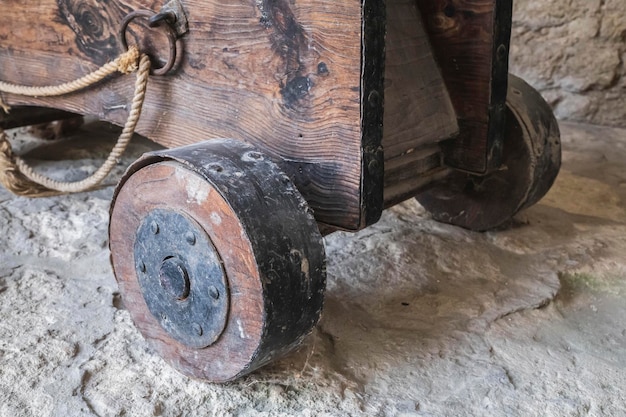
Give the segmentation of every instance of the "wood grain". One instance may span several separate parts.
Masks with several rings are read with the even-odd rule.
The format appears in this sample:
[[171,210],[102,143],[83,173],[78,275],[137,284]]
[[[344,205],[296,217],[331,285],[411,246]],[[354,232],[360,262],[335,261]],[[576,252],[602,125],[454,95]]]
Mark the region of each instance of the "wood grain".
[[[493,28],[486,23],[494,13],[487,1],[471,3],[474,16],[460,30],[447,28],[448,21],[428,28],[441,61],[442,42],[471,36],[451,49],[457,52],[471,43],[478,54],[459,55],[469,78],[454,80],[450,62],[445,62],[441,75],[413,0],[389,0],[384,11],[377,2],[351,0],[346,2],[267,0],[258,2],[185,0],[184,5],[191,28],[181,43],[184,51],[173,74],[151,79],[138,132],[169,148],[226,136],[252,143],[276,159],[295,182],[314,211],[317,220],[335,228],[357,230],[377,220],[383,205],[383,158],[397,173],[402,169],[399,160],[410,170],[420,163],[414,150],[445,140],[457,134],[456,110],[461,128],[460,144],[470,139],[469,147],[454,147],[448,157],[461,148],[471,158],[484,154],[484,132],[489,126],[483,114],[489,102],[482,93],[489,90],[488,59],[482,55],[492,43],[489,36],[476,28]],[[161,2],[145,0],[31,0],[24,2],[9,0],[0,21],[0,70],[3,80],[30,85],[52,84],[74,79],[114,57],[121,51],[116,33],[120,20],[133,9],[159,10]],[[6,96],[7,103],[49,106],[95,117],[123,125],[132,87],[132,77],[118,77],[87,92],[56,99],[28,99]],[[132,23],[129,36],[151,53],[156,66],[164,55],[167,41],[159,30]],[[402,189],[402,196],[411,194],[411,179],[391,174],[386,186]],[[426,22],[432,22],[436,2],[427,8]],[[402,177],[403,185],[391,182]],[[413,185],[421,188],[422,178]],[[474,90],[466,89],[468,79]],[[35,15],[37,24],[29,24]]]
[[[117,196],[111,219],[110,231],[113,267],[125,304],[129,310],[135,324],[160,355],[181,372],[207,378],[203,371],[206,365],[213,364],[211,378],[217,382],[230,379],[250,363],[262,338],[263,320],[263,293],[256,262],[249,256],[254,252],[246,239],[230,239],[234,232],[241,230],[241,224],[228,205],[217,192],[207,192],[211,205],[198,206],[186,204],[187,193],[184,181],[190,175],[188,171],[171,164],[157,164],[149,167],[129,179],[124,190]],[[209,349],[200,350],[188,347],[172,339],[150,312],[145,301],[137,278],[133,253],[135,233],[146,213],[157,207],[188,213],[208,231],[215,246],[219,248],[219,252],[228,276],[229,290],[231,294],[229,320],[220,339]],[[222,222],[218,225],[210,223],[211,212],[219,216]],[[158,191],[167,186],[168,193],[165,197]],[[247,338],[240,338],[240,332],[245,334]],[[241,331],[236,321],[240,321]],[[201,183],[202,179],[198,178],[196,182]]]
[[430,145],[415,150],[409,153],[386,162],[385,167],[384,190],[384,195],[385,209],[413,197],[424,191],[434,183],[440,181],[450,174],[452,170],[444,166],[443,161],[443,154],[440,147],[436,145]]
[[504,132],[504,122],[511,16],[512,0],[415,0],[422,13],[426,28],[434,48],[434,54],[439,64],[458,117],[460,134],[446,149],[446,163],[451,166],[476,173],[484,173],[499,166]]
[[[190,0],[184,2],[191,29],[184,39],[184,53],[174,74],[150,79],[143,115],[136,131],[168,148],[220,137],[228,137],[250,142],[282,161],[282,168],[298,180],[298,187],[315,211],[317,220],[348,229],[358,229],[362,223],[361,166],[361,41],[362,27],[361,2],[357,0],[338,2],[330,0],[292,3],[288,1]],[[104,1],[52,0],[8,0],[3,3],[3,12],[0,16],[0,72],[2,80],[27,85],[55,84],[76,78],[95,68],[121,51],[115,35],[121,18],[132,9],[159,9],[161,1],[137,0]],[[123,124],[132,89],[133,77],[119,77],[90,91],[60,99],[28,99],[10,96],[4,98],[10,105],[33,104],[93,115],[116,124]],[[162,35],[152,29],[147,36],[139,25],[130,24],[135,38],[155,40],[141,43],[161,56],[166,41]],[[324,174],[304,178],[297,174],[305,170]]]
[[[180,371],[191,376],[217,382],[225,382],[246,374],[292,350],[309,333],[320,317],[326,276],[323,240],[303,198],[276,165],[251,146],[235,141],[220,140],[189,147],[146,154],[130,168],[129,172],[118,188],[112,205],[110,228],[111,259],[124,301],[137,327],[159,354]],[[139,283],[135,247],[136,232],[147,215],[157,209],[181,214],[196,222],[214,246],[226,276],[229,298],[229,310],[223,331],[212,345],[200,348],[182,343],[171,335],[151,313]],[[207,277],[190,275],[190,292],[202,285],[194,284]],[[206,326],[216,318],[210,316],[201,325]],[[202,294],[195,292],[199,304],[203,303]],[[159,228],[165,232],[169,225],[160,223]],[[207,304],[211,302],[209,294],[205,294]]]
[[421,22],[421,18],[414,0],[392,0],[387,2],[387,26],[385,80],[385,107],[383,144],[387,161],[423,145],[432,144],[451,137],[458,132],[456,115],[442,76],[433,56],[429,40]]
[[433,171],[444,166],[440,147],[432,145],[459,134],[456,115],[442,76],[433,56],[429,40],[422,23],[421,17],[414,0],[389,0],[387,4],[387,25],[385,79],[385,104],[383,145],[385,156],[384,195],[385,206],[389,206],[414,196],[430,182],[429,176],[435,179],[440,175],[434,175]]

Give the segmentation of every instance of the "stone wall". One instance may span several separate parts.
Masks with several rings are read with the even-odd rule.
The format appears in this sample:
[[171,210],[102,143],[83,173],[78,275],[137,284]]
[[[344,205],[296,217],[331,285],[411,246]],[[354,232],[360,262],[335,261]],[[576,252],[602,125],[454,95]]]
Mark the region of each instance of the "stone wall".
[[514,0],[514,10],[510,68],[512,72],[522,77],[541,92],[554,109],[558,118],[616,126],[626,126],[626,17],[626,0]]

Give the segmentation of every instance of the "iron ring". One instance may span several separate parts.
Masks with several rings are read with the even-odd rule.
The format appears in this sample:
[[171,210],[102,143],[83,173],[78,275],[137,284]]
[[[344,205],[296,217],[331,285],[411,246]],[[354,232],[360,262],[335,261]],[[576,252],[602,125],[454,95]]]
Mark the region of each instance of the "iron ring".
[[[175,65],[177,54],[177,35],[173,28],[172,29],[168,23],[160,26],[165,28],[169,44],[169,54],[168,59],[162,67],[150,70],[153,75],[159,76],[167,74]],[[128,48],[128,42],[126,37],[126,33],[129,25],[135,19],[140,17],[149,19],[157,15],[157,13],[149,10],[145,10],[136,10],[128,14],[123,20],[120,27],[119,34],[120,41],[123,47],[127,52]]]

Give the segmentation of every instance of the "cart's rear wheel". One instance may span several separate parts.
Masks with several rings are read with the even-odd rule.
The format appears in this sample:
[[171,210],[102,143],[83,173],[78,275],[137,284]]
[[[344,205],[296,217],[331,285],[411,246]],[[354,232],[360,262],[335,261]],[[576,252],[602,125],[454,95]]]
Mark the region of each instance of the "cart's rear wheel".
[[228,381],[248,373],[291,350],[308,334],[320,316],[325,282],[325,257],[322,237],[306,203],[296,188],[274,163],[250,146],[231,140],[218,140],[181,148],[146,154],[132,166],[118,188],[111,210],[110,235],[111,258],[124,302],[138,328],[159,354],[184,374],[217,382]]
[[520,78],[510,75],[507,98],[506,131],[503,153],[503,163],[501,169],[484,176],[479,176],[457,171],[416,197],[418,201],[431,213],[434,219],[473,230],[482,231],[498,227],[512,218],[517,212],[534,204],[545,195],[552,185],[559,171],[561,159],[560,135],[557,122],[549,106],[537,92]]

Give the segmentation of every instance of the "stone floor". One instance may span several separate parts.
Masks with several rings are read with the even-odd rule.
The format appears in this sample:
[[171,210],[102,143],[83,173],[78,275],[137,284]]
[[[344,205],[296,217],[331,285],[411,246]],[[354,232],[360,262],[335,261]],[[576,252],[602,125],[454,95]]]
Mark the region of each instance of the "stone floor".
[[[386,211],[379,223],[356,234],[335,233],[326,238],[329,279],[323,318],[305,344],[290,356],[234,383],[218,385],[188,379],[174,371],[149,349],[125,311],[108,261],[107,226],[111,187],[84,194],[33,200],[14,197],[0,188],[0,416],[361,416],[626,416],[626,131],[592,126],[562,124],[564,166],[552,191],[537,205],[517,216],[507,229],[479,234],[434,222],[413,200]],[[93,125],[86,151],[70,141],[30,155],[42,159],[38,168],[57,176],[78,177],[98,163],[92,157],[107,154],[106,127]],[[113,175],[117,178],[129,162],[150,146],[138,140]],[[33,142],[20,132],[11,139],[17,147],[30,147]],[[60,164],[46,159],[60,156],[72,159]]]

